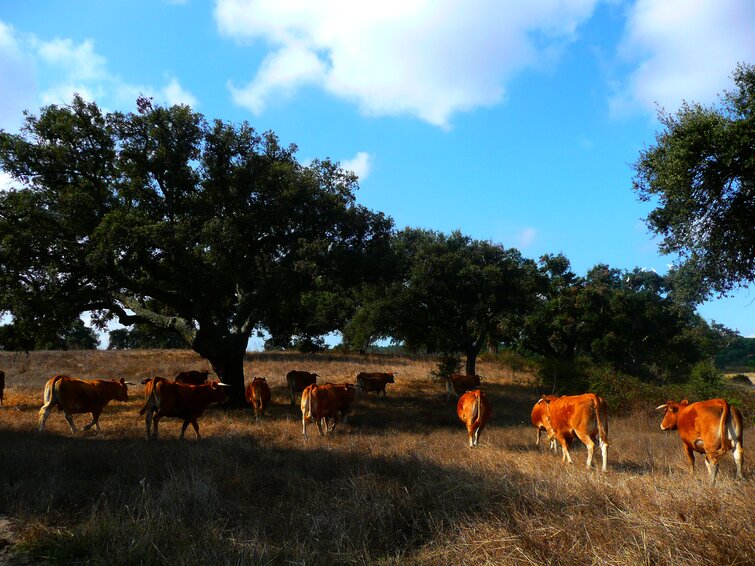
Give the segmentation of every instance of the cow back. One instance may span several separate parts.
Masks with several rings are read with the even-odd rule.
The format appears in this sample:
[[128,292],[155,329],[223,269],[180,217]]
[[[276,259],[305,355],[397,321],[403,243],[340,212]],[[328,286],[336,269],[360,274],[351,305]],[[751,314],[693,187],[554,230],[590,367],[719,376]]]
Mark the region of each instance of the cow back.
[[286,377],[289,388],[296,392],[301,392],[308,386],[316,383],[317,374],[298,370],[292,370],[287,373]]
[[154,397],[158,412],[161,416],[182,418],[186,419],[200,417],[209,404],[214,402],[223,403],[229,398],[222,387],[218,386],[216,382],[200,385],[190,385],[178,383],[172,383],[166,380],[156,381],[154,389]]

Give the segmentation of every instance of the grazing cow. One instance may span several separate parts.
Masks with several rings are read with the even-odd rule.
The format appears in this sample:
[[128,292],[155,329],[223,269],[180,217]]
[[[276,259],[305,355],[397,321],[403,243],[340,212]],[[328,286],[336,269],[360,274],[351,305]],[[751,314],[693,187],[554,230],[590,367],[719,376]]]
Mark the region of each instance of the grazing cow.
[[163,417],[171,417],[183,419],[183,423],[179,439],[184,439],[184,432],[190,423],[194,428],[197,438],[201,438],[197,419],[201,416],[208,405],[213,402],[222,403],[227,401],[228,397],[224,389],[228,385],[216,382],[199,385],[189,385],[173,382],[160,378],[153,378],[150,395],[139,413],[141,415],[147,413],[145,418],[147,439],[158,438],[158,422]]
[[607,406],[604,399],[594,394],[588,394],[558,397],[549,401],[545,395],[541,400],[545,406],[544,423],[549,436],[549,440],[556,439],[562,447],[562,462],[566,460],[571,464],[572,460],[569,453],[569,447],[576,436],[586,445],[588,451],[587,466],[591,468],[596,438],[601,449],[603,472],[607,469],[608,424],[607,415]]
[[470,375],[455,373],[446,376],[447,394],[447,399],[450,400],[453,392],[458,396],[470,390],[478,388],[481,384],[481,377],[478,375]]
[[305,388],[302,394],[300,407],[302,414],[302,423],[304,440],[308,440],[307,431],[307,424],[314,421],[317,425],[320,436],[324,435],[322,424],[324,423],[327,431],[327,420],[331,419],[335,420],[338,412],[332,392],[329,392],[327,387],[315,384],[311,384]]
[[[346,423],[351,410],[351,406],[355,399],[355,388],[353,384],[331,384],[329,383],[318,386],[330,396],[330,403],[332,408],[332,412],[336,415],[340,414],[342,423]],[[333,426],[328,428],[330,431],[334,430],[336,422],[334,417]]]
[[0,406],[2,406],[3,402],[5,383],[5,375],[4,371],[0,370]]
[[206,370],[204,371],[191,370],[187,371],[182,371],[177,374],[173,382],[191,385],[201,385],[208,382],[208,376],[210,372]]
[[713,399],[690,404],[686,399],[680,402],[668,401],[656,409],[665,411],[661,426],[661,430],[677,430],[682,441],[684,451],[690,466],[690,471],[694,476],[694,452],[703,453],[711,482],[715,485],[719,459],[731,448],[735,462],[737,479],[743,479],[742,467],[743,459],[743,420],[741,412],[723,399]]
[[479,436],[491,414],[491,406],[484,392],[478,389],[478,390],[466,392],[460,398],[457,404],[457,414],[459,418],[465,425],[467,429],[470,448],[478,446]]
[[262,377],[263,378],[254,378],[252,382],[246,387],[245,397],[248,403],[252,405],[257,419],[263,416],[271,398],[271,390],[267,383],[266,378]]
[[394,373],[390,372],[360,372],[357,376],[357,389],[362,393],[367,393],[371,391],[376,391],[378,396],[382,390],[384,397],[386,394],[386,383],[395,383],[394,378]]
[[[540,440],[541,432],[547,430],[546,428],[544,419],[546,408],[544,400],[551,401],[555,400],[558,397],[554,395],[545,395],[542,399],[538,400],[533,407],[531,414],[531,421],[533,425],[537,430],[536,446],[539,446]],[[549,443],[552,451],[557,452],[556,438],[552,438]]]
[[99,421],[100,414],[106,405],[113,399],[120,401],[128,401],[127,386],[132,384],[123,380],[118,381],[114,380],[90,380],[76,379],[61,375],[57,375],[47,381],[44,390],[44,403],[39,412],[39,432],[44,431],[45,425],[53,406],[57,406],[64,411],[64,415],[73,433],[78,432],[71,415],[81,413],[91,413],[92,421],[82,429],[87,430],[94,425],[98,431],[100,430]]
[[288,387],[290,391],[290,402],[292,406],[295,405],[295,394],[303,392],[306,387],[316,383],[317,374],[304,371],[294,370],[290,370],[286,376]]

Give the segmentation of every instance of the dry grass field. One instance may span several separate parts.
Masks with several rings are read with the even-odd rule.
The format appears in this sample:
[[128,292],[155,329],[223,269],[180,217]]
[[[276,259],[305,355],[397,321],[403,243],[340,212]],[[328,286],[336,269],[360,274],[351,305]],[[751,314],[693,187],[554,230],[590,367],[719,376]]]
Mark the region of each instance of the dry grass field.
[[[701,462],[693,480],[686,471],[678,436],[659,430],[660,415],[651,410],[621,418],[609,418],[609,472],[585,468],[586,449],[577,442],[574,466],[563,466],[559,457],[535,447],[529,412],[538,395],[530,375],[485,361],[477,368],[493,406],[493,416],[474,451],[466,446],[466,434],[442,385],[430,377],[433,361],[394,357],[264,354],[248,356],[246,376],[266,376],[274,391],[269,416],[256,423],[251,411],[210,408],[199,421],[204,439],[197,441],[189,428],[185,442],[177,441],[181,422],[167,418],[161,425],[161,441],[146,442],[144,421],[137,414],[143,402],[142,385],[132,388],[129,403],[111,402],[100,419],[102,430],[71,434],[61,413],[53,411],[44,434],[34,431],[45,380],[56,373],[89,378],[123,377],[134,381],[156,375],[171,377],[180,369],[205,369],[207,364],[190,351],[117,352],[35,352],[29,356],[0,353],[0,368],[6,371],[5,407],[0,408],[0,563],[129,564],[605,564],[755,564],[755,486],[746,451],[745,482],[735,482],[732,456],[724,457],[717,486],[709,486]],[[360,398],[348,423],[322,439],[315,433],[304,443],[298,407],[290,407],[284,385],[289,369],[317,371],[321,381],[347,382],[362,370],[393,370],[398,374],[386,397]],[[745,431],[745,448],[753,446],[749,430]],[[76,424],[86,424],[88,416],[78,415]]]

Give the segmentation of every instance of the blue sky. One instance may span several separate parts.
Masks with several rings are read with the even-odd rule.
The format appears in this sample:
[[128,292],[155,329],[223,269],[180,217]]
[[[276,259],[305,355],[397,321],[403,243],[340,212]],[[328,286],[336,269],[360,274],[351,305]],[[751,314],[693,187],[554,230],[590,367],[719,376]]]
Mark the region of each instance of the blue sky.
[[[284,143],[297,143],[301,160],[329,157],[360,174],[359,202],[393,217],[397,225],[461,232],[520,249],[528,258],[562,251],[581,275],[598,262],[625,269],[639,267],[664,272],[673,259],[657,254],[657,245],[642,221],[651,205],[640,203],[631,189],[632,165],[641,149],[654,142],[657,105],[674,112],[683,99],[715,104],[719,92],[732,86],[730,75],[737,62],[755,63],[755,3],[750,0],[529,1],[479,0],[286,1],[218,0],[214,2],[152,0],[0,1],[0,129],[17,130],[23,109],[36,110],[48,103],[67,103],[76,91],[109,110],[135,110],[135,97],[143,92],[161,103],[188,103],[208,117],[237,122],[247,119],[257,130],[274,130]],[[755,337],[755,288],[701,306],[701,315]],[[0,171],[0,189],[11,182]]]

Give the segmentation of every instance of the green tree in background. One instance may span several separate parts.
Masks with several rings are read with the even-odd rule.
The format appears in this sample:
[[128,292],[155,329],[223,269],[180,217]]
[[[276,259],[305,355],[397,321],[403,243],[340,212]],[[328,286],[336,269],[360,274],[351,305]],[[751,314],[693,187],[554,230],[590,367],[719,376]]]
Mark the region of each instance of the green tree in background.
[[659,203],[647,218],[648,227],[663,238],[659,249],[664,253],[677,253],[681,258],[677,275],[679,291],[696,301],[701,301],[712,292],[724,294],[739,286],[755,283],[755,66],[743,64],[738,66],[733,75],[736,89],[723,94],[720,108],[705,107],[699,104],[687,103],[674,115],[661,111],[658,117],[665,129],[656,135],[656,144],[642,152],[634,167],[636,174],[633,185],[641,200]]
[[307,311],[297,307],[303,296],[349,285],[364,275],[341,267],[372,265],[361,258],[388,241],[392,221],[355,203],[356,177],[326,159],[304,166],[295,159],[295,146],[282,147],[274,133],[259,134],[247,124],[235,125],[206,119],[186,106],[159,107],[140,97],[137,113],[106,112],[76,96],[70,106],[47,106],[38,116],[28,115],[21,135],[0,132],[0,165],[20,186],[0,196],[0,311],[12,313],[15,322],[34,320],[38,326],[58,327],[81,312],[91,311],[100,324],[115,316],[123,325],[142,323],[177,332],[191,348],[210,361],[217,374],[231,386],[232,402],[243,404],[243,358],[252,330],[278,324],[280,308],[297,316]]
[[0,350],[11,351],[52,350],[87,350],[96,349],[99,345],[99,340],[94,330],[86,326],[81,319],[77,318],[69,324],[52,328],[31,328],[18,321],[0,326]]

